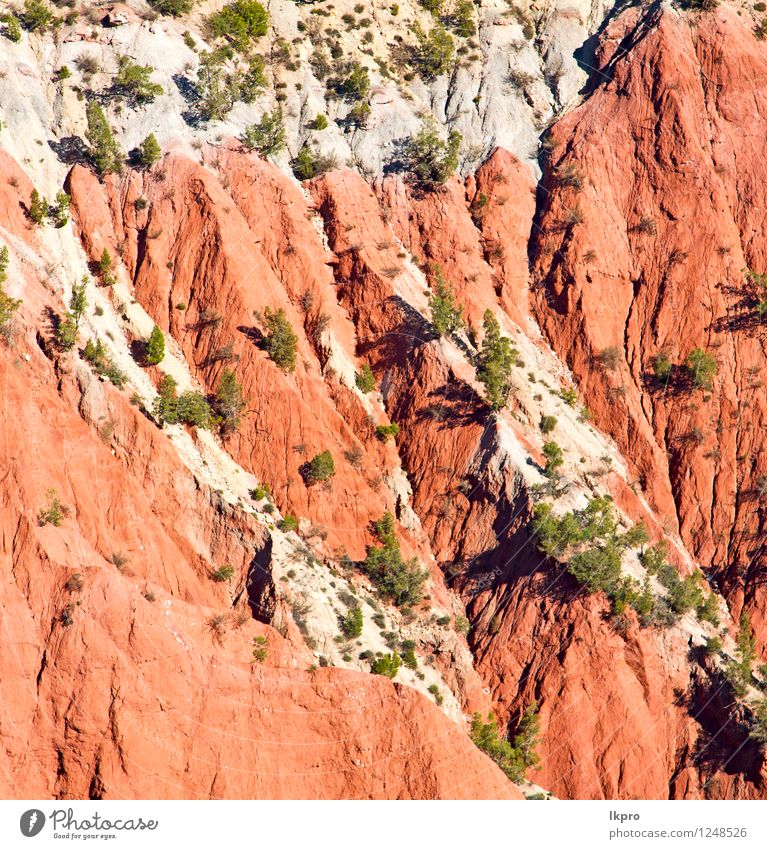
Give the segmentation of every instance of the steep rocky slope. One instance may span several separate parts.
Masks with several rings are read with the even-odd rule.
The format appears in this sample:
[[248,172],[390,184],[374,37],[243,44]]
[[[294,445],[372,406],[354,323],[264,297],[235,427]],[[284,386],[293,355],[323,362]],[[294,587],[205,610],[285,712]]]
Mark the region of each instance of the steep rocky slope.
[[[206,122],[199,115],[198,66],[214,42],[205,20],[224,3],[198,3],[188,17],[158,17],[138,1],[88,9],[56,30],[25,33],[0,56],[0,244],[9,250],[7,293],[23,302],[1,347],[4,430],[1,437],[3,772],[7,795],[66,797],[520,798],[520,790],[470,741],[470,716],[494,711],[511,740],[531,703],[539,708],[538,762],[515,777],[527,796],[544,790],[566,798],[764,798],[767,773],[755,712],[764,676],[757,670],[738,695],[731,682],[738,614],[749,610],[759,654],[767,640],[762,592],[759,281],[742,269],[761,273],[760,80],[765,54],[749,19],[728,6],[700,15],[657,4],[620,10],[597,4],[476,4],[473,35],[456,35],[457,61],[445,75],[412,73],[413,20],[427,29],[439,23],[417,3],[388,5],[269,3],[271,27],[255,49],[268,59],[258,97]],[[575,580],[564,556],[546,556],[532,526],[537,503],[561,515],[609,494],[622,532],[642,521],[682,576],[703,569],[717,616],[643,616]],[[211,398],[227,368],[233,370],[247,400],[238,428],[224,433],[162,422],[154,408],[162,372]],[[400,547],[429,574],[423,601],[398,607],[381,597],[360,563],[377,540],[371,522],[392,513]],[[397,156],[428,115],[461,135],[458,173],[436,189],[414,183]],[[100,100],[125,151],[154,131],[164,151],[160,162],[98,177],[86,138],[85,103]],[[516,350],[508,405],[493,411],[477,369],[488,309]],[[110,89],[121,53],[151,64],[164,93],[139,104]],[[266,158],[242,145],[244,129],[278,104],[283,110],[287,149]],[[296,335],[296,370],[278,368],[263,345],[266,309],[282,309]],[[369,89],[355,100],[328,80],[317,50],[368,66]],[[621,570],[666,611],[669,587],[647,569],[640,541],[621,550]],[[31,221],[33,187],[50,198],[65,188],[73,220],[60,228]],[[443,277],[463,310],[464,328],[439,336],[430,307]],[[56,335],[84,274],[86,306],[72,351]],[[717,355],[711,389],[696,388],[683,361],[696,346]],[[98,375],[83,355],[86,340],[101,340],[120,379]],[[290,169],[306,143],[326,172],[300,183]],[[158,367],[142,362],[143,345],[155,324],[165,333],[166,354]],[[324,450],[334,457],[335,475],[320,485],[307,478],[306,463]],[[412,652],[393,682],[370,671],[392,650]],[[562,468],[548,474],[544,442],[562,448]],[[342,619],[359,605],[362,633],[343,632]],[[377,388],[363,393],[356,378],[369,363]],[[655,373],[660,352],[675,364],[661,386]],[[370,107],[364,122],[348,121],[361,102]],[[326,130],[309,128],[320,113],[331,119]],[[375,431],[392,423],[400,429],[392,440]],[[105,249],[113,260],[108,274],[98,268]],[[52,78],[64,63],[74,76]]]

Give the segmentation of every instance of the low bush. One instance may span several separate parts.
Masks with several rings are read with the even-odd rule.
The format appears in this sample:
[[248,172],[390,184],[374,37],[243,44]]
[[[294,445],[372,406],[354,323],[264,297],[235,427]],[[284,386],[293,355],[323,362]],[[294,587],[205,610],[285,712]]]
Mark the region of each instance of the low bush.
[[234,567],[229,564],[226,564],[211,572],[210,576],[213,581],[222,583],[231,580],[235,573]]
[[394,679],[402,665],[402,661],[400,655],[395,651],[390,654],[385,655],[373,661],[371,665],[371,672],[374,674],[383,675],[391,679]]
[[473,742],[497,764],[511,781],[518,783],[524,781],[526,770],[537,765],[539,761],[536,751],[539,722],[536,703],[532,703],[526,710],[520,720],[516,735],[511,743],[500,736],[495,718],[492,713],[488,714],[486,723],[482,719],[481,714],[475,713],[472,720],[471,735]]
[[266,307],[264,314],[266,329],[264,336],[264,346],[270,358],[280,368],[284,371],[291,372],[295,369],[297,338],[282,308],[276,310]]
[[369,364],[365,363],[363,366],[361,371],[355,376],[355,382],[358,389],[365,394],[368,394],[376,388],[375,377]]
[[396,423],[392,423],[387,425],[378,425],[375,430],[376,438],[383,442],[387,442],[391,438],[396,437],[400,431],[399,425]]
[[332,477],[335,473],[335,465],[331,452],[326,450],[314,456],[308,464],[307,474],[306,476],[309,483],[313,483],[325,481]]
[[346,638],[351,639],[358,637],[362,634],[363,628],[363,617],[361,607],[354,607],[347,612],[341,619],[340,623],[341,631]]

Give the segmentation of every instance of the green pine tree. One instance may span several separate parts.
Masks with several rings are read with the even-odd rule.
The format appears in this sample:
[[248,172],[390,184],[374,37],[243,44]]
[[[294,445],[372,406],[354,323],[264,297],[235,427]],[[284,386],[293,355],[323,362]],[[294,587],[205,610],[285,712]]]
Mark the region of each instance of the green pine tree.
[[265,347],[268,354],[275,364],[284,371],[291,372],[295,370],[297,338],[282,308],[275,310],[267,307],[264,312],[265,321],[267,328],[265,336]]
[[439,266],[434,266],[434,273],[436,281],[433,295],[429,298],[429,306],[431,311],[433,327],[439,336],[451,334],[461,328],[463,324],[462,315],[462,307],[456,305],[453,290],[445,279]]
[[163,361],[165,354],[165,342],[164,335],[159,327],[155,325],[146,344],[145,360],[148,365],[156,365]]
[[149,134],[144,140],[139,147],[139,152],[138,159],[142,167],[146,168],[150,168],[161,158],[162,152],[159,144],[154,134]]
[[239,427],[242,413],[246,406],[242,393],[242,388],[232,370],[225,369],[222,374],[217,387],[213,408],[220,421],[220,429],[223,436],[236,431]]
[[516,361],[517,353],[513,348],[509,339],[501,335],[499,323],[491,311],[487,310],[483,317],[484,336],[478,360],[477,378],[484,385],[486,399],[494,411],[500,410],[506,403],[511,387],[511,369]]
[[97,173],[101,176],[122,170],[122,154],[109,126],[103,110],[96,101],[90,101],[86,108],[87,129],[86,138],[90,146],[90,155],[91,161]]

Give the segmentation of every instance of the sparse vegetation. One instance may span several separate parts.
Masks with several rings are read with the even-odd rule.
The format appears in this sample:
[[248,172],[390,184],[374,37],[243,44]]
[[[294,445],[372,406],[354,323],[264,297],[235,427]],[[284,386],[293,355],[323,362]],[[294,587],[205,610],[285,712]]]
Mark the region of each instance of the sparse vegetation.
[[668,355],[664,352],[660,352],[655,357],[653,361],[653,372],[657,381],[660,383],[667,384],[672,374],[673,365]]
[[254,0],[236,0],[209,17],[209,24],[212,32],[215,36],[224,38],[237,50],[243,52],[247,51],[252,40],[262,37],[267,33],[269,22],[269,16],[264,6]]
[[246,406],[242,393],[242,388],[238,381],[234,372],[229,369],[224,369],[218,383],[212,406],[222,437],[234,432],[239,428],[242,414]]
[[653,600],[648,586],[640,587],[633,578],[621,576],[621,558],[623,550],[640,545],[647,541],[647,532],[643,525],[635,525],[624,533],[620,532],[612,501],[609,496],[595,496],[584,509],[566,513],[558,517],[553,514],[551,505],[543,503],[536,506],[533,516],[532,528],[539,547],[546,555],[567,560],[567,571],[590,592],[603,591],[611,601],[614,613],[621,614],[630,605],[648,617],[653,609]]
[[488,714],[486,723],[482,719],[481,714],[475,713],[472,721],[471,734],[473,743],[495,761],[511,781],[518,783],[524,780],[526,770],[536,766],[539,762],[536,749],[540,723],[536,703],[531,703],[525,711],[520,720],[515,737],[511,743],[500,736],[495,718],[492,713]]
[[745,696],[751,683],[753,663],[756,657],[756,641],[751,632],[749,615],[745,612],[740,615],[738,633],[736,639],[735,658],[731,659],[725,668],[725,672],[735,694],[740,697]]
[[383,442],[387,442],[391,438],[396,437],[400,431],[399,425],[396,423],[392,423],[387,425],[378,425],[375,430],[376,438]]
[[194,4],[194,0],[146,0],[154,10],[163,15],[167,15],[175,17],[181,16],[190,12]]
[[366,573],[376,585],[382,597],[390,600],[399,607],[416,605],[421,599],[423,587],[428,574],[419,568],[416,558],[406,562],[402,557],[395,529],[395,520],[391,513],[387,512],[374,523],[374,531],[381,545],[369,546],[363,568]]
[[162,157],[162,152],[159,144],[154,134],[149,134],[140,145],[138,149],[138,160],[140,165],[146,169],[150,168]]
[[247,127],[244,133],[243,142],[248,149],[255,150],[263,157],[276,155],[285,147],[286,139],[282,110],[278,107],[272,111],[264,113],[258,122]]
[[560,469],[564,462],[564,456],[561,448],[555,441],[549,441],[543,444],[542,451],[546,460],[546,464],[544,470],[544,474],[550,479],[558,478]]
[[162,330],[156,325],[155,325],[146,343],[145,360],[148,365],[157,365],[164,359],[165,353],[165,339]]
[[151,102],[154,98],[163,94],[163,87],[151,81],[151,76],[155,69],[150,66],[144,66],[134,63],[126,56],[120,56],[118,62],[118,71],[113,80],[113,85],[115,90],[140,103]]
[[435,121],[430,118],[424,124],[419,132],[411,138],[407,146],[408,167],[418,184],[426,190],[433,190],[444,184],[458,167],[458,154],[461,142],[461,134],[451,130],[446,141],[442,139]]
[[317,153],[309,143],[305,142],[297,154],[291,161],[291,166],[297,179],[302,181],[312,179],[336,167],[336,160],[332,157]]
[[22,303],[21,299],[15,299],[9,296],[6,292],[3,285],[6,281],[9,261],[9,253],[7,247],[3,246],[0,250],[0,337],[9,343],[12,334],[13,320]]
[[176,390],[176,381],[169,375],[164,375],[158,387],[158,395],[153,404],[153,414],[161,424],[174,424],[181,423],[193,426],[205,428],[210,427],[211,412],[210,407],[203,395],[190,389],[178,396]]
[[452,66],[455,52],[454,41],[452,37],[441,23],[436,23],[428,33],[424,31],[419,23],[415,22],[412,28],[416,41],[416,46],[412,49],[409,61],[416,72],[425,80],[432,80],[448,72]]
[[713,384],[713,379],[717,371],[717,364],[714,358],[700,348],[695,348],[688,356],[685,362],[686,369],[692,382],[695,387],[711,391]]
[[234,568],[231,564],[226,564],[210,573],[210,576],[213,581],[222,583],[230,580],[234,575]]
[[0,16],[0,20],[3,24],[2,33],[4,37],[17,44],[21,39],[21,26],[18,17],[11,13],[7,13]]
[[306,476],[308,483],[313,483],[326,481],[335,474],[335,465],[331,452],[327,450],[314,456],[308,464]]
[[517,358],[517,353],[508,337],[502,336],[499,323],[491,311],[487,310],[483,318],[484,335],[480,352],[478,357],[477,378],[484,385],[486,399],[494,411],[500,410],[506,403],[511,387],[511,370]]
[[18,15],[18,19],[23,27],[30,32],[36,32],[46,28],[53,22],[53,13],[48,3],[43,0],[25,0],[23,9]]
[[402,665],[402,661],[400,655],[395,651],[374,660],[371,665],[371,673],[379,675],[383,675],[391,679],[394,679]]
[[351,609],[341,618],[340,625],[342,633],[348,639],[358,638],[362,634],[363,628],[363,617],[361,608],[356,606]]
[[87,127],[86,138],[90,146],[90,155],[91,163],[100,177],[112,172],[120,172],[122,168],[122,154],[109,126],[102,108],[94,101],[90,101],[86,108]]
[[298,519],[292,514],[288,513],[279,521],[278,526],[281,531],[286,532],[296,531],[298,529],[299,525]]
[[435,265],[433,271],[435,279],[434,291],[429,300],[429,307],[431,311],[432,323],[435,331],[440,337],[458,331],[463,325],[462,314],[462,307],[456,305],[454,293],[452,289],[445,279],[440,266]]
[[48,213],[48,203],[39,193],[37,189],[33,189],[30,196],[30,202],[28,210],[29,217],[36,225],[42,225],[46,218]]
[[43,527],[50,524],[58,528],[64,519],[68,516],[70,512],[69,508],[62,503],[56,489],[51,488],[47,490],[46,495],[47,504],[38,513],[37,520],[38,526]]
[[266,331],[264,335],[264,345],[269,356],[278,367],[287,372],[293,372],[295,368],[297,338],[282,308],[275,310],[267,307],[264,312]]
[[557,424],[557,418],[552,415],[543,415],[540,420],[539,426],[542,433],[547,435],[553,431]]
[[374,390],[376,386],[375,381],[375,377],[369,364],[365,363],[363,366],[361,371],[355,376],[355,382],[358,389],[365,394],[367,394]]
[[82,353],[83,359],[90,363],[96,373],[110,380],[113,384],[119,388],[123,387],[127,381],[127,375],[114,364],[109,355],[101,340],[97,339],[95,343],[89,339],[86,344]]

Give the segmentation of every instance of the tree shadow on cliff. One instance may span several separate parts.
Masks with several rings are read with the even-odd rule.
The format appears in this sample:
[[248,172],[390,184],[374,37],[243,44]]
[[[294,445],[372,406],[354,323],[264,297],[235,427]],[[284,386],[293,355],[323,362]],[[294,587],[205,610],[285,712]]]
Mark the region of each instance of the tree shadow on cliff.
[[715,670],[706,678],[695,683],[692,691],[678,700],[700,727],[700,733],[691,754],[692,761],[706,778],[704,789],[718,773],[742,776],[743,780],[752,783],[759,783],[764,760],[761,744],[750,736],[748,709],[734,698],[731,687],[721,670]]
[[767,329],[767,314],[759,312],[760,299],[753,294],[735,286],[727,285],[722,285],[721,289],[723,293],[736,299],[734,305],[733,312],[719,318],[714,321],[711,326],[715,332],[750,331],[752,332]]
[[70,166],[77,164],[87,166],[90,164],[89,153],[89,149],[83,139],[77,136],[68,136],[58,140],[48,140],[48,145],[61,163]]

